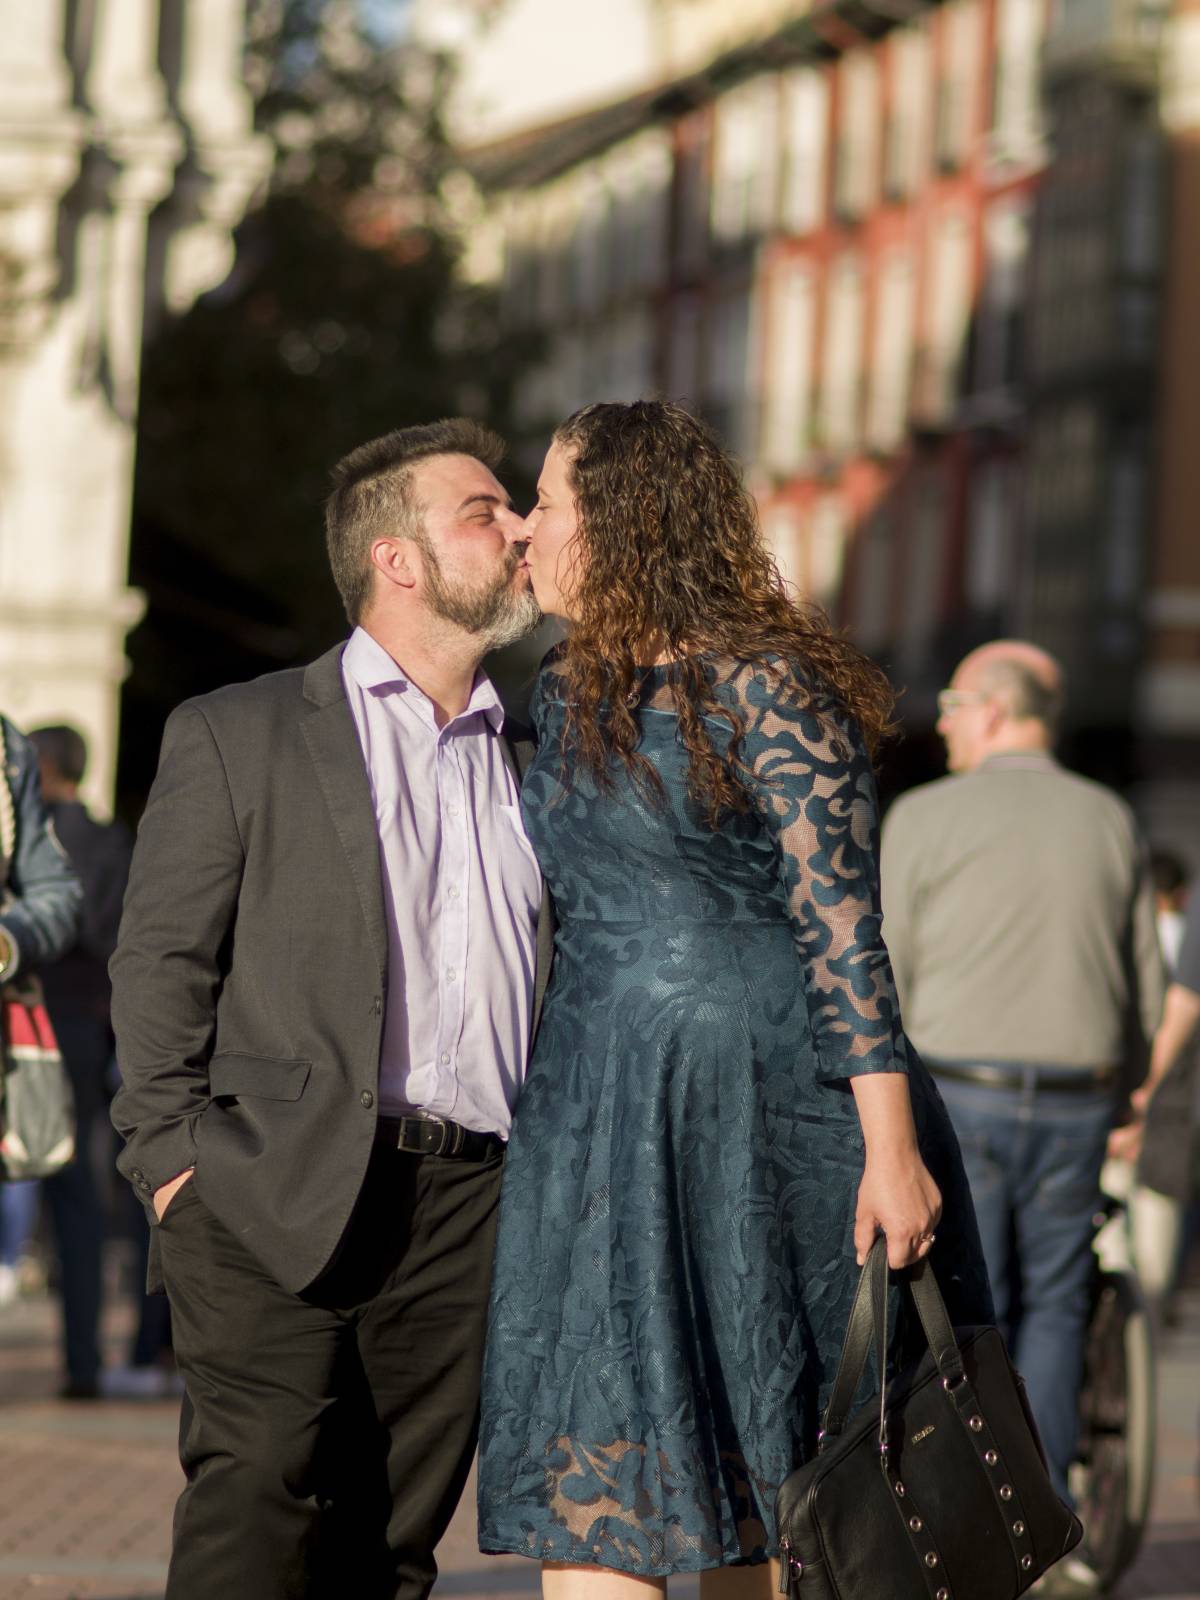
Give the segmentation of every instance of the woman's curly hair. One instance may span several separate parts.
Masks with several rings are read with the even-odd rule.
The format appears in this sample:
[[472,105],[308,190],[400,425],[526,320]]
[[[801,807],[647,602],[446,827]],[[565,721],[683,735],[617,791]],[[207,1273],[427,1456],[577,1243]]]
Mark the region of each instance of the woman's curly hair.
[[[708,427],[676,403],[641,399],[632,403],[599,403],[578,410],[558,427],[553,440],[569,453],[584,559],[575,565],[574,623],[558,661],[566,705],[565,745],[601,788],[611,787],[610,759],[618,757],[643,795],[662,796],[661,780],[638,750],[639,732],[633,711],[648,662],[664,652],[674,658],[670,678],[681,737],[689,756],[688,793],[714,828],[727,811],[746,811],[752,804],[740,755],[745,723],[736,709],[720,700],[704,658],[716,655],[785,675],[780,658],[793,666],[786,680],[799,703],[830,698],[856,722],[870,753],[891,729],[893,693],[881,668],[834,631],[821,609],[792,599],[764,543],[755,507],[736,462]],[[705,718],[728,722],[732,737],[723,753],[715,745]]]

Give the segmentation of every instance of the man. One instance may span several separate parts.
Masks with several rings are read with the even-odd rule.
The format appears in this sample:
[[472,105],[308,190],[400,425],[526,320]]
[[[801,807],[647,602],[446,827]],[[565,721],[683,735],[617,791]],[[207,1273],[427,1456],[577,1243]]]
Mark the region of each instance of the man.
[[493,472],[504,451],[497,437],[464,420],[396,431],[351,453],[337,466],[326,518],[330,562],[354,633],[315,664],[201,697],[174,712],[139,836],[112,978],[121,1089],[113,1117],[128,1142],[119,1163],[151,1210],[180,1369],[187,1384],[180,1444],[187,1480],[176,1514],[169,1600],[327,1596],[426,1596],[437,1572],[432,1552],[458,1501],[474,1447],[480,1361],[501,1156],[549,961],[549,914],[536,864],[519,825],[517,769],[496,692],[478,667],[486,650],[526,634],[540,618],[522,561],[524,528]]
[[1111,792],[1063,770],[1051,754],[1062,702],[1062,673],[1051,656],[1027,643],[999,640],[968,654],[939,698],[939,723],[952,775],[899,798],[885,822],[881,863],[885,934],[896,973],[907,1031],[938,1080],[962,1144],[999,1318],[1027,1385],[1057,1490],[1064,1498],[1077,1435],[1077,1404],[1087,1312],[1092,1228],[1106,1139],[1127,1086],[1125,1067],[1152,1035],[1162,1007],[1163,977],[1146,856],[1130,812]]
[[44,1183],[60,1264],[66,1382],[62,1397],[83,1400],[97,1398],[100,1361],[98,1332],[101,1298],[104,1210],[91,1161],[91,1138],[96,1116],[104,1105],[104,1080],[111,1054],[107,963],[115,948],[132,845],[128,831],[120,823],[102,824],[92,818],[77,794],[86,770],[87,748],[81,733],[68,725],[33,728],[28,737],[37,754],[41,785],[55,831],[83,884],[83,906],[78,940],[61,958],[41,969],[46,1003],[74,1093],[76,1121],[76,1159]]

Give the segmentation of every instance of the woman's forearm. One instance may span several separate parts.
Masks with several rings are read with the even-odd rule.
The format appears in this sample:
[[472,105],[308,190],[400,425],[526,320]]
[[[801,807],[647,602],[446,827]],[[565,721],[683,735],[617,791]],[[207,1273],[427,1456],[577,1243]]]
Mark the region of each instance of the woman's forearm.
[[917,1150],[917,1141],[907,1076],[897,1072],[860,1074],[850,1080],[868,1156],[873,1158],[894,1155],[909,1156]]

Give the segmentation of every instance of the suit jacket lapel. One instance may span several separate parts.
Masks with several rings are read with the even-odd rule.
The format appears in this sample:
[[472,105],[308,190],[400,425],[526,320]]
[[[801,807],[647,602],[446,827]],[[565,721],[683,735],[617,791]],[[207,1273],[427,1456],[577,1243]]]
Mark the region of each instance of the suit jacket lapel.
[[344,692],[340,668],[342,645],[315,661],[305,673],[304,692],[308,704],[302,728],[333,825],[342,844],[379,964],[381,977],[387,977],[388,939],[384,907],[377,826],[368,777],[355,725]]

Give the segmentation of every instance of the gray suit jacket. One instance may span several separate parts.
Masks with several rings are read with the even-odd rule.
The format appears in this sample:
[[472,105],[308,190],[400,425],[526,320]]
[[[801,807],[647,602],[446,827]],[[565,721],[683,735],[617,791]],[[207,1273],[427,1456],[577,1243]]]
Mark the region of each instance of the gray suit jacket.
[[[127,1142],[118,1163],[149,1210],[153,1190],[193,1164],[198,1194],[287,1290],[299,1291],[321,1274],[338,1247],[358,1196],[373,1144],[388,954],[378,835],[365,764],[342,682],[340,645],[310,666],[223,689],[179,706],[166,723],[160,766],[138,835],[117,950],[112,960],[113,1016],[122,1086],[113,1103],[113,1121]],[[534,1022],[536,1027],[549,969],[554,927],[546,894],[538,927]],[[502,741],[505,757],[518,777],[532,755],[531,743]]]

